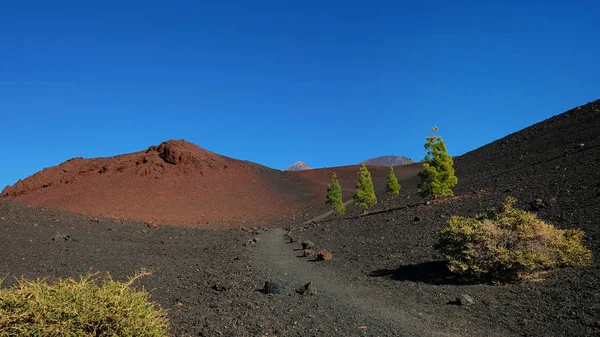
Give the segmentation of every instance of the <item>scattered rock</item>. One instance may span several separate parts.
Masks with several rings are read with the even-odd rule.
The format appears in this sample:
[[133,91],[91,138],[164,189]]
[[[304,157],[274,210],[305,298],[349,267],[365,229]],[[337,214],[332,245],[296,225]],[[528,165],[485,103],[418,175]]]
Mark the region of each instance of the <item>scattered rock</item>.
[[277,283],[269,281],[266,281],[263,288],[263,293],[268,294],[280,294],[280,285]]
[[326,261],[332,260],[333,257],[331,253],[324,249],[321,249],[317,255],[317,260]]
[[299,288],[297,292],[303,295],[311,295],[309,296],[317,295],[317,289],[315,284],[312,281]]
[[59,233],[54,236],[52,240],[56,242],[60,242],[69,240],[70,236]]
[[304,249],[303,252],[303,257],[312,258],[316,258],[317,256],[317,252],[312,249]]
[[472,297],[466,294],[462,294],[458,297],[456,297],[456,302],[459,306],[460,305],[468,306],[473,304],[473,300]]
[[212,288],[215,290],[220,291],[226,291],[230,289],[232,289],[231,288],[230,284],[226,281],[224,280],[222,280],[218,283],[214,284]]
[[533,211],[538,211],[546,207],[546,205],[543,201],[542,199],[536,199],[530,203],[530,209]]
[[308,241],[303,241],[302,244],[303,249],[313,249],[315,247],[314,242],[306,240]]
[[97,218],[94,218],[90,219],[90,222],[98,223],[101,221]]

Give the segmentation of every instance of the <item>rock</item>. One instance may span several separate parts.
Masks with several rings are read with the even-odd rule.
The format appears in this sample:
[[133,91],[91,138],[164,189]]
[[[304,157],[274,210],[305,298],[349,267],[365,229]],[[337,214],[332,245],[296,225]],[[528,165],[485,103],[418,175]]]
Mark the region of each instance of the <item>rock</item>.
[[536,199],[530,203],[530,209],[533,211],[537,211],[546,207],[546,205],[543,201],[542,199]]
[[261,235],[263,232],[261,230],[257,229],[258,230],[255,230],[251,233],[254,235]]
[[415,216],[413,220],[416,221],[421,221],[421,218],[417,216]]
[[292,243],[294,243],[298,241],[298,238],[294,237],[295,236],[290,236],[289,238],[289,242]]
[[266,281],[263,288],[263,293],[268,294],[280,294],[280,285],[274,282],[268,281]]
[[303,252],[303,257],[311,258],[315,258],[317,255],[317,253],[312,249],[304,249]]
[[474,303],[472,297],[466,294],[462,294],[458,297],[456,297],[456,302],[458,305],[462,305],[467,306],[471,305]]
[[214,284],[212,288],[215,290],[220,291],[226,291],[230,289],[232,289],[231,288],[230,284],[226,281],[224,280],[222,280],[218,283]]
[[312,281],[299,288],[297,292],[303,295],[311,295],[309,296],[317,295],[317,289],[315,284]]
[[247,247],[251,247],[255,245],[256,244],[254,240],[249,240],[243,244],[245,245],[243,246]]
[[323,261],[327,261],[332,260],[333,257],[331,253],[324,249],[321,249],[317,255],[317,259]]
[[59,233],[54,236],[52,240],[56,242],[59,242],[66,241],[70,238],[68,237],[70,236]]
[[146,223],[148,228],[157,229],[158,227],[158,225],[153,221],[149,221],[147,222]]
[[303,241],[302,244],[303,249],[313,249],[315,247],[314,242],[306,240],[308,241]]

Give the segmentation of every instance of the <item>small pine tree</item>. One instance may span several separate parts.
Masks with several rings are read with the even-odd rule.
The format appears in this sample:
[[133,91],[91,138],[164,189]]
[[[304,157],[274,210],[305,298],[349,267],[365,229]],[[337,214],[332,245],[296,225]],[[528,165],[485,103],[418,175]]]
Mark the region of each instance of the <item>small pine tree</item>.
[[343,202],[342,197],[342,190],[336,175],[334,171],[332,174],[332,184],[328,185],[327,189],[326,204],[331,205],[333,210],[333,213],[337,215],[342,215],[346,213],[346,209]]
[[455,186],[458,182],[453,166],[453,159],[447,152],[447,148],[442,138],[436,135],[438,128],[434,126],[432,129],[434,135],[426,138],[427,142],[424,146],[427,152],[423,166],[423,170],[419,174],[421,181],[418,186],[418,193],[424,197],[431,196],[435,198],[439,196],[453,196],[454,194],[451,188]]
[[358,177],[356,187],[357,188],[356,193],[353,198],[354,200],[354,204],[362,208],[365,212],[370,206],[375,205],[377,201],[370,173],[367,168],[366,165],[362,164],[358,174]]
[[389,171],[389,173],[387,183],[387,193],[394,194],[398,195],[401,187],[395,175],[394,170],[392,166],[390,166]]

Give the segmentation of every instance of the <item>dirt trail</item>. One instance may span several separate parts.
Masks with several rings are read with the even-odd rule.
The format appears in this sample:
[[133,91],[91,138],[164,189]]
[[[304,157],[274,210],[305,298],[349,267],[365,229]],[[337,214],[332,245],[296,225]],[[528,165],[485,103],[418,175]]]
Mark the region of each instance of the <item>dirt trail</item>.
[[[331,211],[326,212],[311,219],[303,223],[302,225],[306,225],[312,223],[310,222],[315,222],[323,219],[333,214],[333,210],[329,210]],[[353,201],[353,199],[347,200],[349,201],[344,202],[344,206],[346,207],[350,205]]]
[[[352,280],[327,266],[327,262],[314,262],[300,256],[299,244],[287,244],[284,239],[285,231],[281,229],[274,229],[262,234],[254,252],[255,262],[265,270],[267,275],[270,279],[280,283],[284,290],[282,293],[292,292],[300,286],[310,281],[316,284],[321,302],[333,312],[344,312],[343,317],[349,318],[347,324],[353,324],[357,327],[367,325],[369,329],[364,331],[364,335],[383,336],[389,335],[402,336],[482,336],[481,332],[471,331],[443,331],[448,330],[438,326],[434,323],[436,319],[418,310],[413,303],[403,303],[401,298],[395,298],[391,293],[370,286],[359,280]],[[484,334],[490,336],[489,331]]]

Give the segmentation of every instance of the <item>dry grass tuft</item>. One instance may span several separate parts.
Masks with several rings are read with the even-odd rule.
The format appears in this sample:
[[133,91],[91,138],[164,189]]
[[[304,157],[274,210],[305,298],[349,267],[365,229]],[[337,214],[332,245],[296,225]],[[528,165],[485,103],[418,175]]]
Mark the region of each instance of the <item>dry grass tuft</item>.
[[20,279],[17,285],[6,289],[0,288],[0,336],[153,336],[166,336],[169,323],[164,310],[150,300],[150,294],[143,289],[137,290],[131,287],[134,282],[140,278],[152,273],[143,269],[125,283],[114,281],[108,274],[100,278],[97,273],[82,275],[78,281],[71,278],[59,280],[53,284],[49,284],[45,279],[32,280]]
[[440,232],[440,238],[435,248],[448,260],[450,270],[455,273],[495,281],[513,281],[533,278],[541,272],[560,267],[590,265],[592,258],[591,252],[584,244],[584,232],[577,229],[559,229],[537,218],[535,214],[513,208],[517,200],[508,196],[501,211],[493,210],[471,218],[467,217],[454,216]]

